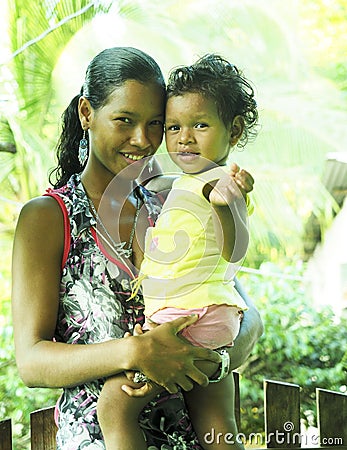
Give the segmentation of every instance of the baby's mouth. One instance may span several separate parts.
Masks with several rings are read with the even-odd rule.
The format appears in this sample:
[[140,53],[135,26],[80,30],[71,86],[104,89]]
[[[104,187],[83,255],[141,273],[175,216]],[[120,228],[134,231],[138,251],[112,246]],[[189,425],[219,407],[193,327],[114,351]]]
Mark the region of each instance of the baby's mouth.
[[196,152],[185,151],[181,151],[177,153],[178,158],[185,161],[192,161],[196,159],[200,156],[200,154]]

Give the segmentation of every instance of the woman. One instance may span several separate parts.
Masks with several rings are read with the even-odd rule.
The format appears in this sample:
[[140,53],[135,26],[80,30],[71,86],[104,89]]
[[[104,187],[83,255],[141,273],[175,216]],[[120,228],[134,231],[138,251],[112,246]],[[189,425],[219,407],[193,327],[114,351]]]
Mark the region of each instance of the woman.
[[[136,276],[135,268],[141,261],[141,243],[134,231],[136,226],[143,229],[148,215],[153,221],[160,207],[160,198],[134,183],[148,158],[155,153],[162,140],[165,102],[165,84],[159,67],[151,57],[137,49],[117,47],[103,51],[90,62],[80,94],[74,98],[63,115],[63,128],[58,147],[57,181],[47,195],[29,201],[23,208],[19,218],[14,242],[13,261],[13,318],[17,364],[22,379],[30,387],[63,387],[63,393],[57,404],[57,446],[58,450],[105,449],[96,414],[96,403],[105,379],[129,369],[140,371],[174,395],[165,401],[158,398],[145,408],[140,420],[147,437],[148,446],[175,445],[179,448],[199,448],[181,399],[179,388],[190,390],[194,382],[203,386],[209,382],[207,376],[195,367],[194,362],[199,359],[218,363],[221,357],[211,350],[195,347],[181,340],[177,332],[195,321],[195,317],[182,318],[159,327],[149,333],[141,334],[139,326],[143,320],[143,305],[140,297],[127,301],[131,295],[130,281]],[[261,331],[261,321],[251,304],[250,313],[242,325],[240,334],[233,350],[231,368],[235,368],[246,359]],[[109,224],[97,213],[102,197],[111,218],[118,217]],[[117,177],[117,195],[108,195],[107,187]],[[135,335],[121,340],[127,331]],[[152,190],[162,190],[153,181]],[[138,212],[143,204],[148,214]]]

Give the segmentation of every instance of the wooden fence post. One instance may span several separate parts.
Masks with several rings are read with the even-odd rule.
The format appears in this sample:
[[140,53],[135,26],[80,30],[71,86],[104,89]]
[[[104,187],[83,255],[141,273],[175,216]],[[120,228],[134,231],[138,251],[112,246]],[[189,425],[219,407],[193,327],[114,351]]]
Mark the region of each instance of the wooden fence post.
[[[265,431],[266,441],[266,448],[273,449],[298,449],[301,445],[300,414],[300,389],[299,385],[269,380],[264,380]],[[317,406],[317,416],[320,438],[320,448],[328,450],[347,450],[347,395],[340,393],[317,388],[316,392]],[[30,413],[31,431],[31,450],[56,450],[56,434],[57,430],[54,420],[54,407],[48,407]],[[11,419],[0,421],[0,450],[12,450],[12,428]],[[235,384],[235,415],[237,423],[240,430],[240,407],[239,374],[234,371],[233,375]],[[316,448],[308,448],[305,450],[316,450]]]
[[50,408],[45,408],[35,411],[30,414],[31,434],[31,450],[56,450],[56,438],[57,428],[54,419],[54,407],[48,407]]
[[347,446],[347,395],[332,391],[316,388],[317,413],[317,417],[320,439],[320,446]]
[[267,448],[295,448],[300,447],[301,443],[300,424],[300,388],[298,385],[268,380],[264,380],[264,396],[265,430]]
[[234,406],[235,416],[236,421],[238,430],[240,432],[241,423],[240,408],[240,397],[239,378],[239,373],[235,372],[233,372],[235,391],[235,402]]
[[11,419],[8,419],[0,421],[0,450],[12,450],[12,428]]

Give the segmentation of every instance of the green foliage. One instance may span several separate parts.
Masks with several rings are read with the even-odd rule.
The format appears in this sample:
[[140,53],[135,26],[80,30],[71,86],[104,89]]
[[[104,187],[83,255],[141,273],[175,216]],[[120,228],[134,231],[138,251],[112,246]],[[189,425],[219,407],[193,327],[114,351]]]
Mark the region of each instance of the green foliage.
[[12,200],[23,202],[42,193],[47,185],[47,175],[53,164],[53,149],[56,141],[57,121],[57,113],[51,111],[56,101],[52,77],[57,62],[69,42],[76,33],[98,13],[107,13],[111,3],[106,1],[97,5],[86,0],[63,0],[43,2],[33,2],[20,0],[8,1],[8,39],[11,56],[5,65],[0,65],[1,96],[4,101],[0,105],[0,147],[5,151],[17,150],[16,155],[1,155],[0,182],[1,189]]
[[[70,41],[78,42],[74,63],[84,66],[83,58],[95,41],[102,43],[99,35],[113,36],[105,41],[105,46],[118,45],[124,42],[161,55],[157,62],[169,68],[187,62],[205,52],[217,51],[231,58],[255,83],[260,112],[261,131],[256,141],[241,153],[234,152],[232,157],[251,172],[256,180],[254,200],[262,214],[255,215],[256,225],[249,254],[257,264],[256,257],[268,254],[270,248],[276,248],[275,257],[279,254],[290,256],[301,250],[305,222],[313,211],[323,232],[331,223],[325,211],[334,207],[333,202],[320,180],[326,153],[334,150],[345,135],[345,114],[335,116],[341,102],[338,96],[334,101],[330,90],[323,87],[302,53],[302,43],[296,30],[309,30],[323,18],[324,8],[314,10],[311,0],[305,0],[306,8],[299,8],[296,1],[289,10],[281,0],[248,0],[244,2],[204,0],[192,0],[180,3],[180,16],[175,15],[177,1],[166,0],[164,9],[161,1],[123,0],[116,2],[107,1],[91,3],[86,0],[66,0],[39,2],[16,0],[9,2],[9,47],[14,56],[6,66],[8,92],[4,92],[4,97],[11,106],[3,112],[5,120],[0,120],[0,140],[2,122],[6,135],[6,146],[9,135],[16,145],[17,154],[3,157],[0,166],[0,189],[6,189],[6,197],[21,202],[42,193],[46,187],[48,170],[53,166],[53,150],[57,137],[58,111],[56,107],[60,100],[55,89],[54,73],[65,55],[71,51]],[[95,29],[82,30],[83,26],[105,12],[114,34],[108,34],[106,28],[100,33]],[[72,76],[71,64],[61,72],[61,83],[66,91],[66,84]],[[125,25],[126,33],[117,28],[116,23]],[[150,35],[155,30],[155,42],[151,42]],[[333,136],[340,123],[342,131]],[[307,21],[314,12],[318,17]],[[334,43],[340,38],[334,33]],[[189,23],[193,14],[194,26]],[[146,40],[141,26],[146,29]],[[340,0],[332,0],[337,6]],[[328,136],[324,130],[330,127]]]
[[242,369],[241,389],[242,423],[242,433],[261,432],[264,428],[263,405],[263,379],[269,379],[297,384],[301,387],[301,413],[304,420],[308,411],[315,411],[315,387],[346,393],[347,363],[347,317],[335,318],[330,307],[313,305],[308,288],[300,278],[303,273],[303,267],[287,264],[281,271],[277,265],[266,263],[260,267],[261,275],[240,274],[240,280],[260,311],[266,331],[259,340],[253,353]]
[[16,56],[12,60],[12,70],[16,77],[17,91],[17,99],[20,111],[24,111],[26,120],[38,131],[45,125],[49,106],[52,99],[52,86],[51,77],[57,60],[74,34],[86,23],[94,17],[98,12],[107,11],[108,7],[100,5],[97,7],[92,3],[85,0],[61,0],[54,2],[33,2],[17,1],[9,1],[9,32],[11,49]]
[[305,26],[301,31],[309,50],[307,54],[312,64],[319,73],[335,82],[338,88],[347,93],[347,56],[346,52],[347,38],[345,31],[347,22],[347,5],[345,1],[337,0],[308,0],[299,3],[302,16],[305,17]]

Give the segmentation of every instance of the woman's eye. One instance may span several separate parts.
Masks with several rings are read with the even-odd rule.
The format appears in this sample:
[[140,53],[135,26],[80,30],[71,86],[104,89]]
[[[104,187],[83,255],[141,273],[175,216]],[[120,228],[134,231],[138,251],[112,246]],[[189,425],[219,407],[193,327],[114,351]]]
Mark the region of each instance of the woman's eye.
[[116,120],[129,124],[131,123],[131,119],[127,117],[117,117]]
[[164,125],[162,121],[160,120],[155,120],[150,123],[150,124],[155,126],[159,126],[163,127]]

